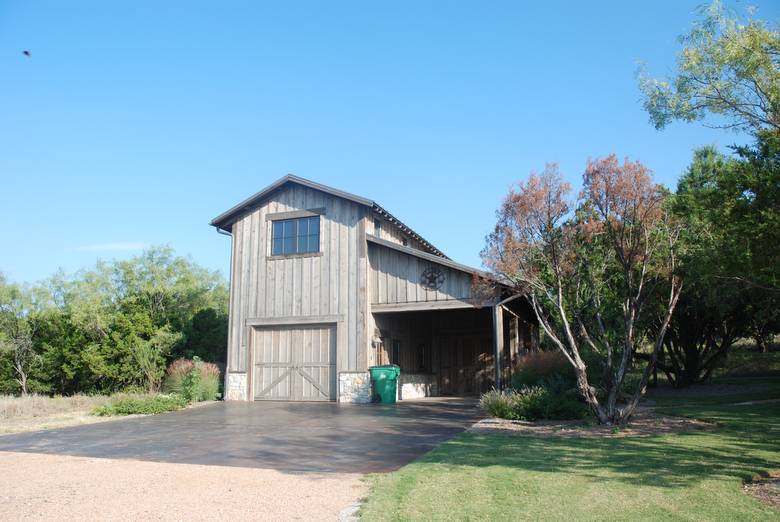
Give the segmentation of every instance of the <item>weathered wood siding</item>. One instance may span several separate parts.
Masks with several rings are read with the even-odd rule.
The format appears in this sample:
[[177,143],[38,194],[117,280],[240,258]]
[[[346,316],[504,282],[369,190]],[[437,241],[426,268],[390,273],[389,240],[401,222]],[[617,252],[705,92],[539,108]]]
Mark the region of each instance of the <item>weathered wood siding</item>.
[[[377,214],[372,214],[372,218],[367,225],[367,233],[374,235],[380,238],[400,245],[404,245],[404,239],[406,239],[406,246],[419,250],[428,252],[429,250],[422,245],[419,241],[403,233],[401,229],[383,217]],[[380,224],[379,230],[375,229],[375,224],[378,220]]]
[[[256,319],[300,318],[303,324],[307,317],[336,317],[336,371],[366,370],[367,362],[367,292],[368,266],[365,237],[365,229],[370,209],[359,204],[306,187],[290,184],[271,195],[232,226],[233,244],[229,338],[228,343],[228,372],[246,372],[249,364],[248,350],[250,328],[247,324]],[[324,209],[320,222],[320,253],[279,258],[271,256],[271,222],[266,218],[270,214],[309,209]]]
[[[368,243],[369,265],[369,294],[371,304],[387,304],[468,299],[472,297],[472,275],[452,268],[441,265],[380,245]],[[435,291],[426,289],[420,282],[421,274],[430,266],[439,266],[445,277],[442,287]]]

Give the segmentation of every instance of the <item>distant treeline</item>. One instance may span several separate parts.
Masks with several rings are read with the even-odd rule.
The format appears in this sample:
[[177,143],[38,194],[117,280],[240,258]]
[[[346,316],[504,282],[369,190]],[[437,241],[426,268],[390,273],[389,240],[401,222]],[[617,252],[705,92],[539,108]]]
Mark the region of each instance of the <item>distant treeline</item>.
[[168,363],[176,358],[197,356],[206,361],[225,363],[229,291],[220,273],[201,268],[188,258],[177,256],[169,247],[156,247],[126,261],[99,262],[92,268],[69,275],[59,272],[40,284],[25,286],[11,283],[0,273],[0,394],[33,392],[54,394],[107,393],[131,389],[157,390]]

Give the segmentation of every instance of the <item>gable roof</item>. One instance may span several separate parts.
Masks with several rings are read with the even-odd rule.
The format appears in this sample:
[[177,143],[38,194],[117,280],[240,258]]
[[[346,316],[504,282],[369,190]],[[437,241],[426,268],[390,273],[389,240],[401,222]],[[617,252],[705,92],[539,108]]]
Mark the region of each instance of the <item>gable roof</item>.
[[293,183],[345,199],[370,208],[387,219],[405,233],[419,242],[435,256],[449,260],[446,255],[374,201],[370,199],[359,196],[308,180],[294,175],[288,174],[210,221],[210,225],[230,233],[230,226],[253,209],[255,205],[289,183]]

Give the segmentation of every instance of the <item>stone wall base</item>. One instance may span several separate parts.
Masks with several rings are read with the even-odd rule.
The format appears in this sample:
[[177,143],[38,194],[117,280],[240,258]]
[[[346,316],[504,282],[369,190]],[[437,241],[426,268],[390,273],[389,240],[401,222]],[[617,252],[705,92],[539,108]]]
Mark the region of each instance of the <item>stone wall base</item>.
[[400,376],[400,381],[398,387],[398,399],[402,400],[438,396],[438,380],[435,375],[429,374],[411,374],[402,372]]
[[340,372],[338,380],[338,401],[344,403],[371,403],[372,397],[370,374],[367,372]]
[[227,373],[225,384],[225,400],[232,401],[247,401],[247,373]]
[[[338,402],[347,403],[372,403],[372,386],[369,372],[340,372],[338,376]],[[428,397],[438,396],[438,382],[435,375],[427,374],[417,374],[401,373],[398,385],[398,400],[404,400]],[[230,372],[226,374],[225,387],[225,400],[232,401],[247,401],[247,374]]]

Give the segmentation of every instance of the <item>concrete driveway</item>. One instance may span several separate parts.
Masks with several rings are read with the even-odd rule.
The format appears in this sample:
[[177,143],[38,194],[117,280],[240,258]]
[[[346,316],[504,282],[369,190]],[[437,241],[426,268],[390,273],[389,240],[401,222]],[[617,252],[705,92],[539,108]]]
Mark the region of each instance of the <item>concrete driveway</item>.
[[272,469],[284,473],[363,473],[392,471],[408,463],[463,430],[480,417],[475,400],[465,399],[426,399],[417,401],[406,401],[393,405],[344,405],[333,403],[298,403],[264,402],[250,403],[222,402],[157,416],[124,419],[110,422],[0,437],[0,452],[35,453],[190,464]]

